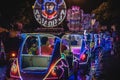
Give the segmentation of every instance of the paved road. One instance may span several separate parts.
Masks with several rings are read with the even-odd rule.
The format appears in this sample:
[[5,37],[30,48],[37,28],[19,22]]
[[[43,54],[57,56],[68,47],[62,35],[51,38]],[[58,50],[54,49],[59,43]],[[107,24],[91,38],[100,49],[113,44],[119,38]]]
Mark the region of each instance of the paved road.
[[[104,80],[120,80],[120,57],[116,56],[106,56],[105,58],[104,56],[103,65],[103,70],[104,76]],[[2,66],[1,68],[0,66],[0,80],[5,80],[4,77],[6,73],[6,66]],[[74,75],[73,75],[69,77],[69,80],[74,80]],[[78,74],[78,80],[80,80],[80,76]],[[6,79],[9,80],[13,80],[11,79]],[[86,80],[87,80],[87,79],[86,78]]]
[[6,66],[1,66],[0,69],[0,80],[5,80],[6,70]]
[[103,70],[105,78],[105,80],[120,80],[120,57],[116,56],[110,56],[106,58],[105,57],[103,64],[103,68],[104,66]]

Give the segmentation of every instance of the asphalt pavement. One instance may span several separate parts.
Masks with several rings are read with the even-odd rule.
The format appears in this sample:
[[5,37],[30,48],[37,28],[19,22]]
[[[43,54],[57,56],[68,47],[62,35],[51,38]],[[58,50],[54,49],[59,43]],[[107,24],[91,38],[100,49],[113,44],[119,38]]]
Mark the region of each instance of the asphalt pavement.
[[[108,55],[104,57],[103,60],[103,74],[104,80],[120,80],[120,57],[118,56],[110,55]],[[0,66],[0,80],[5,80],[6,73],[7,66]],[[74,80],[74,75],[73,75],[71,76],[70,76],[68,80]],[[80,80],[80,77],[78,73],[78,80]],[[11,79],[6,79],[7,80],[13,80]]]
[[0,66],[0,80],[5,80],[6,74],[6,66]]

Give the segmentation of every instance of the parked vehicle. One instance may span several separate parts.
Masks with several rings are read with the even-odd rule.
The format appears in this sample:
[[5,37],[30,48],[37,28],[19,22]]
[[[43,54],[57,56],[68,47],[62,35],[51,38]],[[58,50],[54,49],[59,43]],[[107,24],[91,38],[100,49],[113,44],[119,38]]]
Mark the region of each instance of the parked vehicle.
[[60,41],[61,41],[59,37],[50,34],[38,33],[23,33],[22,32],[21,37],[22,42],[16,58],[14,58],[14,60],[12,64],[10,74],[11,78],[18,78],[22,80],[67,80],[68,72],[68,65],[65,59],[63,58],[62,57],[60,51]]
[[73,74],[76,76],[78,75],[78,71],[81,75],[85,75],[84,76],[88,74],[89,74],[90,68],[90,59],[91,55],[89,45],[89,41],[87,39],[87,35],[81,34],[78,33],[78,34],[71,33],[69,34],[70,33],[63,35],[62,40],[62,45],[66,46],[67,48],[63,51],[61,52],[64,53],[66,56],[66,60],[68,61],[69,67],[69,77],[72,73]]

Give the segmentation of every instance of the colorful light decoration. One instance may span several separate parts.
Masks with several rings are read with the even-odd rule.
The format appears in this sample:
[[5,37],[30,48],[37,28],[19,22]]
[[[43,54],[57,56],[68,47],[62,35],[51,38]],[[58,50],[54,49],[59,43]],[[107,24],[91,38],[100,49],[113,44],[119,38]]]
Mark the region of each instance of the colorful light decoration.
[[17,66],[14,62],[11,68],[12,75],[13,73],[14,75],[17,74]]
[[81,54],[80,59],[84,61],[86,59],[86,55],[85,54]]
[[[56,63],[53,65],[52,66],[47,74],[44,78],[43,80],[46,80],[46,79],[51,79],[51,80],[53,79],[56,78],[56,77],[48,77],[50,75],[50,73],[54,74],[56,76],[56,73],[52,71],[54,71],[54,69],[56,67],[57,69],[61,69],[62,72],[61,75],[59,77],[61,78],[63,76],[64,73],[64,70],[63,67],[68,67],[68,65],[64,64],[64,62],[62,61],[62,58],[60,58],[59,60],[56,61]],[[61,65],[57,65],[60,61]],[[58,77],[58,76],[57,77]]]
[[67,24],[70,31],[77,31],[75,32],[80,31],[87,30],[91,30],[95,28],[96,29],[98,27],[99,23],[100,22],[96,21],[95,17],[94,19],[95,15],[94,14],[90,15],[92,14],[85,14],[83,10],[81,9],[79,8],[81,7],[76,6],[72,6],[71,8],[67,10],[67,18],[68,24]]
[[20,78],[20,80],[23,80],[20,74],[18,62],[18,59],[16,57],[13,62],[11,67],[10,76],[13,78]]
[[34,3],[33,11],[35,18],[39,24],[40,24],[45,27],[54,27],[58,25],[65,19],[66,13],[66,5],[64,1],[65,0],[44,0],[43,2],[40,0],[36,0],[35,5]]
[[12,53],[11,56],[14,57],[17,55],[14,53]]
[[67,18],[68,24],[67,24],[69,28],[70,31],[79,31],[81,27],[80,22],[81,24],[81,11],[80,7],[76,6],[72,6],[72,8],[70,9],[68,9],[67,14]]
[[51,71],[51,74],[56,77],[57,75],[54,69]]

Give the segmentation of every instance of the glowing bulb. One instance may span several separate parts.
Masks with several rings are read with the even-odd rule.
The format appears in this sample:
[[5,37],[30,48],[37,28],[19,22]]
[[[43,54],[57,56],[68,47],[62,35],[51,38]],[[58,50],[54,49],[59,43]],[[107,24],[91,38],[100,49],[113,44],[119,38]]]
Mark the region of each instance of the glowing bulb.
[[14,53],[12,53],[11,56],[14,57],[17,55]]
[[34,9],[34,5],[32,5],[32,9]]
[[82,59],[80,60],[85,60],[86,56],[85,54],[82,54],[80,58]]

